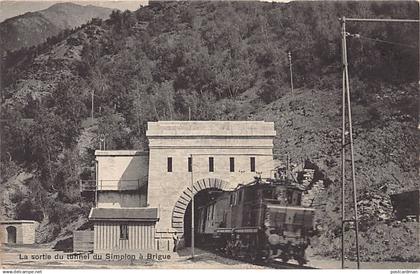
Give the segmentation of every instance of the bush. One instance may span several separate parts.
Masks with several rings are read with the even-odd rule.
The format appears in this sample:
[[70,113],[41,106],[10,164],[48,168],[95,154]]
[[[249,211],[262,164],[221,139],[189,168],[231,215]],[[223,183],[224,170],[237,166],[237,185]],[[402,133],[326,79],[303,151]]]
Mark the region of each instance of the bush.
[[43,212],[39,204],[35,204],[30,200],[25,198],[22,202],[18,203],[17,207],[16,208],[16,215],[17,219],[30,220],[34,220],[40,223],[43,219]]

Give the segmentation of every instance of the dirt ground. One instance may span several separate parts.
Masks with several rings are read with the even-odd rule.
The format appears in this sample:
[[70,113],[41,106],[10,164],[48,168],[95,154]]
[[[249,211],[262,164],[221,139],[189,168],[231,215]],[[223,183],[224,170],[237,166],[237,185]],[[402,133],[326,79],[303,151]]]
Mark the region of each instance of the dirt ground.
[[[264,269],[265,267],[250,264],[243,262],[223,257],[195,248],[195,259],[191,260],[191,253],[190,249],[185,249],[177,253],[167,253],[171,255],[170,260],[163,260],[159,261],[146,259],[101,260],[94,260],[91,253],[89,259],[66,259],[67,254],[72,254],[52,250],[49,246],[37,245],[29,245],[27,246],[2,246],[0,255],[1,268],[15,269],[18,268],[40,268],[44,269],[51,268],[82,268],[86,269],[101,268],[198,268],[202,269],[214,268],[255,269]],[[362,263],[360,268],[369,269],[419,269],[420,263],[392,262]],[[309,258],[308,266],[325,269],[333,269],[341,267],[342,262],[323,258],[314,258]],[[346,262],[347,268],[356,268],[355,262]],[[56,259],[53,257],[62,255],[65,259]],[[85,253],[80,256],[87,256],[87,253]]]

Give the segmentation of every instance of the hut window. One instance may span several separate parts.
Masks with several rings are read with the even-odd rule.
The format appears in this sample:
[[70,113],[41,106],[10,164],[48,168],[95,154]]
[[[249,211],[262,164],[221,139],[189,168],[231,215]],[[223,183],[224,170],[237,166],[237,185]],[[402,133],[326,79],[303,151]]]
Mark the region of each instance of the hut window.
[[128,240],[128,226],[126,224],[122,224],[121,226],[120,224],[120,239],[123,240]]

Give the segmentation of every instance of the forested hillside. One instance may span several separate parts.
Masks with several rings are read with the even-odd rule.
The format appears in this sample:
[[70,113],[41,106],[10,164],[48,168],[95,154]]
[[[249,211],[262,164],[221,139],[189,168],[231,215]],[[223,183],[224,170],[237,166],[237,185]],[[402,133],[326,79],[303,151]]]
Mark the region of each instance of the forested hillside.
[[[306,161],[317,168],[317,179],[323,179],[326,189],[319,194],[318,235],[314,241],[314,253],[336,257],[338,253],[340,229],[339,207],[341,100],[341,53],[339,17],[405,18],[418,19],[418,2],[336,2],[302,2],[280,3],[254,2],[154,2],[134,12],[113,12],[108,20],[96,19],[74,31],[63,33],[36,49],[25,49],[8,55],[2,62],[2,98],[1,189],[4,194],[2,213],[13,218],[36,219],[42,223],[38,241],[51,241],[87,216],[89,205],[81,206],[77,180],[90,178],[93,165],[93,152],[99,145],[99,137],[105,135],[108,149],[147,149],[145,134],[147,121],[188,119],[188,107],[194,120],[259,120],[274,121],[278,135],[275,141],[275,153],[289,154],[292,162]],[[389,194],[418,187],[417,158],[417,134],[418,24],[351,23],[347,29],[353,36],[348,38],[355,141],[358,194],[362,201],[380,197],[384,214],[390,215]],[[362,253],[371,255],[372,246],[377,246],[376,255],[364,258],[379,260],[395,259],[399,256],[405,260],[419,260],[414,227],[409,224],[395,224],[380,218],[366,206],[362,207]],[[292,52],[295,92],[291,94],[287,54]],[[402,230],[401,236],[383,244],[384,234]],[[92,94],[94,94],[94,122],[90,120]]]

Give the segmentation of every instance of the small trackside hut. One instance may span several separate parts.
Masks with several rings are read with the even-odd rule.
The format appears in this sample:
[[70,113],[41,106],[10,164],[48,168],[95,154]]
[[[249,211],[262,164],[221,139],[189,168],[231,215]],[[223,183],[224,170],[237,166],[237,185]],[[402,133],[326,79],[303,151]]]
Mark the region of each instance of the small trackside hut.
[[96,183],[95,196],[96,206],[92,208],[89,215],[89,219],[93,226],[93,243],[93,251],[97,253],[116,252],[156,250],[155,231],[156,222],[159,220],[158,209],[153,207],[147,207],[148,153],[143,151],[96,151]]
[[94,208],[91,212],[89,218],[94,224],[94,252],[96,253],[125,251],[136,250],[156,250],[155,239],[155,225],[158,220],[158,212],[156,208]]
[[38,224],[36,221],[30,220],[6,220],[0,222],[0,243],[5,244],[35,244],[35,230]]

